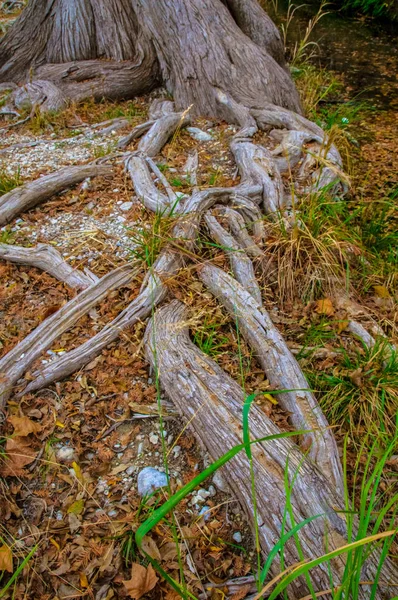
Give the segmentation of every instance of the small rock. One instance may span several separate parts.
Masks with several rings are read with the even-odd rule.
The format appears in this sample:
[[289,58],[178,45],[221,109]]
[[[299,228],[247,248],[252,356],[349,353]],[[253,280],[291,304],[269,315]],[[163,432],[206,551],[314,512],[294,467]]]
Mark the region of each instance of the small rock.
[[208,521],[211,515],[210,508],[210,507],[206,505],[202,507],[198,514],[200,515],[198,516],[203,516],[204,520],[207,521]]
[[126,469],[126,475],[129,476],[130,476],[136,472],[137,469],[133,464]]
[[59,449],[56,454],[57,459],[62,462],[71,462],[74,460],[75,456],[75,452],[74,448],[67,446],[66,446],[59,448]]
[[191,137],[199,141],[209,141],[213,139],[213,138],[210,134],[205,132],[198,128],[194,127],[188,127],[186,128],[189,133]]
[[242,542],[242,534],[238,531],[234,533],[233,536],[232,535],[234,541],[239,544]]
[[108,516],[112,518],[112,517],[116,517],[118,513],[119,512],[115,509],[111,509],[113,510],[108,511]]
[[225,480],[220,471],[216,471],[212,479],[214,485],[221,491],[225,492],[229,491],[228,488],[227,484]]
[[214,486],[212,485],[210,485],[208,489],[209,494],[213,497],[214,496],[215,496],[217,492]]
[[91,187],[91,180],[92,179],[88,178],[84,180],[82,185],[81,188],[83,190],[89,190]]
[[120,210],[124,211],[125,212],[129,211],[133,205],[133,203],[128,201],[124,202],[119,206]]
[[206,499],[210,496],[210,494],[207,490],[203,489],[200,489],[192,499],[192,504],[195,505],[199,505],[204,503]]
[[173,448],[173,452],[174,458],[178,458],[181,454],[181,447],[177,445]]
[[155,434],[150,434],[149,436],[149,440],[153,445],[157,445],[159,441],[159,437]]
[[152,467],[146,467],[138,474],[137,483],[138,494],[142,497],[147,496],[157,489],[167,486],[168,480],[166,474],[160,472]]

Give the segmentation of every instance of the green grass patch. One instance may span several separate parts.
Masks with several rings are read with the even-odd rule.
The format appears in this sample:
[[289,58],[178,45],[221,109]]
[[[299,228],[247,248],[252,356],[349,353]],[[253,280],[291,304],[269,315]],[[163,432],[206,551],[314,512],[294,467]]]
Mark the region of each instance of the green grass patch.
[[18,169],[15,173],[9,173],[4,170],[0,170],[0,196],[9,192],[13,189],[23,184],[23,180]]
[[378,340],[373,348],[364,347],[360,350],[355,349],[348,351],[343,348],[331,373],[312,371],[306,373],[311,388],[317,391],[318,399],[330,422],[350,431],[352,438],[357,440],[369,433],[386,442],[397,435],[398,393],[398,354],[386,340]]

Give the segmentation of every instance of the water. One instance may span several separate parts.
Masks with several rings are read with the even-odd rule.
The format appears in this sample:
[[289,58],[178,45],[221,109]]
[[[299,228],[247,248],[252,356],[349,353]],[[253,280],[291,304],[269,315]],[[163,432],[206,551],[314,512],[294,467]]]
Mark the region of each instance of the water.
[[[311,40],[315,41],[319,45],[315,62],[328,69],[344,75],[344,80],[350,88],[350,95],[370,103],[380,108],[391,109],[398,107],[398,23],[380,23],[374,20],[360,18],[351,18],[336,12],[331,12],[320,20],[312,34]],[[309,19],[317,12],[317,6],[307,5],[295,13],[295,17],[290,27],[288,39],[292,42],[301,37],[302,38]],[[286,8],[279,8],[279,14],[283,16],[286,12]]]

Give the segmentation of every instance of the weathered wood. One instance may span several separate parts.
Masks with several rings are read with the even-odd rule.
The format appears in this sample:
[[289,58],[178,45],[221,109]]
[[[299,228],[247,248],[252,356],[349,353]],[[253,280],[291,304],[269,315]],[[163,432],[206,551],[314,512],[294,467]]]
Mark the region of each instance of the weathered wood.
[[139,142],[137,150],[150,157],[155,157],[160,151],[169,139],[178,129],[187,125],[190,121],[190,116],[188,110],[181,112],[177,112],[166,114],[155,121],[150,129]]
[[[230,448],[242,442],[242,408],[245,397],[243,390],[212,360],[198,349],[191,341],[188,334],[189,318],[185,307],[179,301],[174,301],[157,311],[149,323],[145,335],[147,357],[158,374],[162,386],[200,441],[207,449],[212,459],[218,458]],[[291,498],[295,524],[308,516],[321,515],[301,530],[298,535],[305,558],[320,556],[327,550],[345,545],[346,523],[344,515],[338,512],[343,500],[328,477],[324,476],[289,439],[285,438],[252,446],[253,464],[256,489],[260,543],[266,558],[275,541],[279,540],[286,499],[284,477],[287,469],[289,482],[294,479]],[[222,468],[226,481],[231,482],[232,491],[237,495],[253,525],[253,509],[249,467],[246,455],[243,451]],[[310,572],[315,590],[325,590],[331,574],[334,582],[340,582],[345,565],[344,557],[340,557]],[[280,431],[254,403],[250,410],[249,423],[252,440]],[[375,597],[384,600],[391,598],[398,580],[396,568],[387,557]],[[376,549],[364,563],[361,580],[372,582],[378,569],[379,554]],[[284,566],[297,561],[297,544],[291,539],[284,547]],[[306,583],[301,579],[293,582],[288,590],[289,599],[296,600],[305,594]],[[358,590],[358,599],[365,600],[369,597],[369,588],[365,585]],[[280,566],[276,558],[271,570],[274,575],[279,572]],[[203,437],[203,431],[215,433]],[[288,517],[286,527],[292,526]]]
[[274,214],[284,208],[284,198],[285,194],[281,176],[277,168],[270,151],[263,147],[250,142],[235,141],[237,142],[232,142],[231,146],[241,177],[242,183],[257,184],[263,187],[262,197],[265,213]]
[[48,64],[38,67],[36,71],[37,78],[49,81],[56,85],[68,99],[78,101],[91,97],[99,101],[104,98],[115,99],[129,99],[152,90],[159,82],[159,78],[156,60],[152,53],[137,57],[137,61],[121,61],[85,60],[69,62],[64,62],[60,64]]
[[285,67],[285,51],[279,30],[267,14],[261,7],[257,0],[226,0],[226,4],[239,27],[249,38],[259,46],[264,48],[282,67]]
[[[147,327],[145,338],[147,357],[159,377],[161,385],[213,459],[217,459],[229,449],[242,442],[242,407],[246,397],[243,390],[212,360],[198,349],[188,337],[189,317],[183,303],[174,301],[157,310]],[[299,523],[306,518],[321,515],[297,533],[305,558],[320,556],[325,552],[344,544],[346,525],[344,516],[337,512],[344,498],[336,492],[333,482],[302,454],[293,442],[284,438],[252,446],[260,541],[261,547],[266,557],[280,536],[286,500],[284,484],[284,473],[287,468],[289,481],[294,481],[291,498],[295,522]],[[249,461],[243,450],[221,469],[253,524],[253,506]],[[341,557],[312,571],[311,577],[315,590],[329,589],[331,573],[334,582],[340,582],[346,561]],[[256,404],[252,404],[249,419],[252,440],[275,434],[280,431]],[[308,594],[306,582],[300,578],[292,583],[288,590],[289,599],[296,600]],[[284,547],[284,562],[285,566],[299,561],[295,540],[291,538]],[[370,558],[363,570],[363,576],[371,578],[378,560]],[[396,573],[386,571],[380,580],[395,583]],[[368,590],[365,585],[357,594],[363,600],[368,598]],[[279,572],[280,564],[276,558],[270,571],[274,575]],[[384,590],[375,595],[379,598],[388,598],[390,592]],[[289,517],[286,527],[292,526]]]
[[127,158],[125,162],[126,169],[132,180],[136,196],[149,211],[164,213],[170,208],[172,204],[168,196],[163,193],[158,189],[153,180],[144,155],[137,153],[132,153]]
[[247,226],[243,217],[238,211],[228,206],[215,206],[213,213],[221,217],[222,222],[225,221],[236,239],[242,248],[244,248],[247,254],[254,258],[262,257],[263,252],[256,243],[254,239],[249,235]]
[[154,43],[161,70],[162,79],[169,91],[173,93],[174,100],[178,109],[183,109],[192,104],[194,114],[210,115],[214,117],[228,118],[223,106],[218,100],[216,87],[228,92],[236,102],[246,106],[262,106],[265,100],[300,111],[300,105],[297,93],[288,74],[274,60],[266,51],[247,37],[232,18],[228,9],[219,2],[215,4],[213,0],[131,0],[136,13],[138,22],[142,24],[144,35]]
[[77,322],[79,318],[88,312],[91,308],[97,304],[111,291],[129,283],[135,275],[135,271],[131,265],[126,265],[111,272],[83,291],[52,315],[46,319],[0,360],[0,409],[3,408],[12,391],[13,386],[29,367],[43,352],[49,348],[55,339]]
[[[111,342],[118,338],[123,330],[148,317],[156,305],[164,299],[167,294],[166,281],[175,275],[184,264],[181,252],[165,249],[160,255],[149,272],[136,299],[110,323],[97,334],[78,347],[66,353],[55,362],[51,363],[39,372],[33,374],[34,379],[25,387],[23,394],[39,389],[53,382],[58,381],[72,373],[92,360]],[[172,235],[175,239],[175,245],[182,249],[185,247],[188,251],[194,250],[195,241],[198,233],[202,214],[213,205],[220,202],[226,202],[235,197],[235,189],[223,188],[214,188],[197,192],[187,199],[182,208],[180,217],[173,230]]]
[[57,194],[89,177],[102,176],[113,174],[113,169],[110,165],[90,163],[86,165],[68,167],[27,183],[20,187],[18,187],[0,197],[0,226],[8,223],[21,213],[26,211]]
[[117,147],[122,150],[127,148],[131,142],[140,137],[149,130],[154,123],[153,119],[145,122],[134,127],[132,131],[118,141]]
[[343,494],[343,481],[341,465],[336,442],[326,419],[315,398],[308,388],[308,384],[297,362],[265,309],[232,277],[220,269],[210,264],[205,264],[198,270],[200,279],[225,307],[238,323],[242,334],[255,352],[255,356],[263,368],[270,383],[276,389],[285,391],[277,396],[278,402],[289,414],[289,419],[296,430],[315,430],[300,437],[300,443],[302,448],[333,484],[339,494]]
[[42,388],[55,381],[59,381],[85,365],[99,355],[105,347],[119,337],[126,328],[131,327],[136,323],[145,319],[150,315],[154,307],[167,296],[167,288],[163,281],[175,274],[182,265],[182,260],[178,255],[172,252],[165,251],[158,259],[151,270],[149,276],[139,294],[118,316],[109,323],[98,333],[79,346],[63,355],[55,362],[50,363],[40,370],[32,374],[33,379],[23,390],[21,395]]
[[228,256],[234,276],[253,297],[260,306],[262,305],[262,298],[260,289],[256,279],[252,262],[244,250],[230,234],[220,225],[215,217],[209,211],[204,217],[205,222],[213,239],[222,249]]
[[33,266],[44,271],[73,288],[84,289],[95,283],[98,279],[94,276],[73,268],[64,260],[59,252],[52,246],[45,244],[39,244],[35,247],[27,248],[8,244],[0,243],[0,259],[14,263]]

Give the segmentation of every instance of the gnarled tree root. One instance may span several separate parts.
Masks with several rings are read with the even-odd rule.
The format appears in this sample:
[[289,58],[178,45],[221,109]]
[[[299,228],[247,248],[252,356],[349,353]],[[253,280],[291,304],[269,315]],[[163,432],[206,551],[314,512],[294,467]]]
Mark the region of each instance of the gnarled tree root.
[[59,252],[53,247],[47,244],[39,244],[34,247],[27,248],[8,244],[0,243],[0,259],[8,261],[16,264],[29,265],[40,269],[48,273],[73,288],[84,289],[96,282],[98,278],[89,272],[85,273],[72,267],[64,260]]
[[289,414],[289,419],[296,430],[315,430],[300,437],[301,449],[308,454],[308,458],[314,462],[335,486],[339,494],[343,494],[343,483],[341,466],[336,443],[327,421],[315,398],[308,388],[308,384],[296,360],[266,311],[241,284],[222,270],[210,264],[205,264],[198,269],[200,279],[225,307],[238,324],[243,336],[254,351],[257,359],[263,368],[270,383],[276,390],[285,390],[278,395],[278,402]]
[[[168,293],[167,278],[175,276],[184,264],[185,257],[192,257],[202,218],[206,220],[211,232],[227,250],[236,275],[244,285],[211,265],[203,265],[199,270],[199,276],[235,319],[275,389],[280,390],[279,401],[289,412],[295,429],[314,429],[300,438],[300,448],[286,438],[253,447],[254,473],[258,495],[261,546],[266,555],[280,537],[286,499],[283,474],[287,468],[290,482],[294,482],[292,497],[294,522],[320,514],[299,533],[304,554],[311,558],[324,553],[327,544],[329,549],[345,544],[346,520],[336,511],[343,505],[341,470],[335,441],[298,365],[264,309],[249,257],[260,257],[264,231],[260,204],[269,212],[284,210],[288,203],[276,160],[268,149],[256,146],[245,137],[255,134],[258,125],[264,128],[281,126],[289,130],[303,130],[312,136],[320,134],[317,126],[290,111],[270,105],[261,111],[248,109],[228,96],[216,93],[216,97],[230,117],[242,126],[230,145],[239,166],[241,182],[233,188],[195,189],[190,196],[177,203],[176,196],[152,160],[172,134],[189,119],[188,112],[174,114],[171,102],[159,102],[149,116],[155,121],[139,143],[138,151],[130,155],[126,162],[136,193],[145,206],[153,210],[178,217],[169,243],[149,269],[138,296],[112,321],[90,340],[45,366],[19,395],[24,394],[67,376],[94,358],[126,328],[149,316]],[[149,359],[159,372],[161,382],[183,416],[190,420],[198,435],[209,430],[204,442],[212,457],[217,458],[231,446],[242,441],[242,416],[243,390],[190,342],[184,308],[179,302],[174,302],[158,311],[148,327],[145,337]],[[55,337],[72,324],[61,310],[32,333],[0,362],[7,386],[0,389],[4,401],[8,396],[12,386]],[[230,464],[235,490],[250,516],[253,509],[248,459],[242,452]],[[279,430],[254,404],[250,414],[251,433],[255,438],[278,434]],[[320,566],[311,574],[316,589],[327,589],[330,585],[328,566]],[[296,543],[290,540],[284,550],[285,565],[299,560]],[[377,571],[377,559],[372,554],[363,570],[363,578],[371,581]],[[291,598],[302,597],[307,591],[307,583],[301,579],[293,584],[289,593]],[[377,598],[384,598],[385,584],[396,579],[396,571],[387,574],[388,567],[382,574]],[[329,566],[335,582],[339,582],[344,568],[344,560],[337,559]],[[166,193],[158,191],[150,171],[155,174]],[[337,150],[331,147],[336,166],[340,160]],[[364,586],[358,597],[365,600],[367,591]],[[279,564],[275,561],[272,572],[278,572]],[[104,280],[79,295],[90,292]],[[245,229],[246,225],[252,230],[253,238]],[[39,341],[40,335],[45,340],[44,346]],[[147,126],[136,135],[145,133]],[[223,226],[225,221],[230,233]]]
[[113,173],[113,169],[110,165],[91,163],[86,165],[68,167],[27,183],[25,185],[16,188],[0,197],[0,225],[4,225],[8,223],[22,212],[26,211],[57,194],[89,177],[108,175]]
[[85,314],[111,291],[129,283],[135,275],[135,270],[128,264],[109,273],[76,296],[55,313],[46,319],[0,360],[0,409],[3,408],[12,391],[13,386],[39,356],[50,347],[54,340],[77,322],[79,318]]
[[[178,301],[173,301],[157,311],[149,323],[145,335],[145,341],[148,359],[160,378],[161,385],[214,460],[220,457],[229,449],[242,443],[242,411],[245,395],[242,389],[212,360],[198,349],[188,337],[189,317],[183,304]],[[346,534],[346,523],[344,517],[337,512],[342,507],[343,499],[328,476],[323,474],[287,437],[252,445],[253,465],[256,490],[258,530],[261,547],[266,557],[280,536],[286,502],[286,492],[284,484],[285,469],[292,488],[291,500],[295,524],[315,515],[321,515],[301,530],[298,535],[304,556],[321,556],[325,551],[343,545]],[[254,509],[252,496],[249,459],[243,450],[222,468],[226,477],[252,521]],[[337,585],[344,571],[344,561],[341,557],[311,571],[311,577],[316,590],[330,588],[330,575]],[[253,403],[249,420],[253,440],[280,433],[278,429],[261,410]],[[296,600],[309,593],[304,579],[293,581],[288,591],[289,597]],[[291,538],[284,547],[285,566],[299,560],[296,542]],[[371,559],[369,565],[364,567],[363,573],[374,571],[374,563]],[[273,574],[279,573],[280,566],[276,560],[272,567]],[[363,588],[359,593],[359,597],[365,599],[368,592]],[[392,574],[387,574],[392,583],[397,578]],[[378,598],[386,597],[382,591]]]

